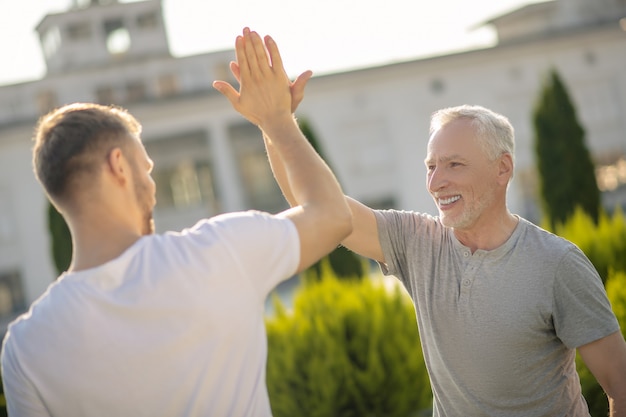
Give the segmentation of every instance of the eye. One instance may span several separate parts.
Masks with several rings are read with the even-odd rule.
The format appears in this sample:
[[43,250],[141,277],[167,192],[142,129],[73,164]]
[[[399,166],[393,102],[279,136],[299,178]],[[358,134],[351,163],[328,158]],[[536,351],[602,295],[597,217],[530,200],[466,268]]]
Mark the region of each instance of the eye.
[[451,166],[453,168],[458,167],[463,165],[459,162],[450,162],[450,168]]

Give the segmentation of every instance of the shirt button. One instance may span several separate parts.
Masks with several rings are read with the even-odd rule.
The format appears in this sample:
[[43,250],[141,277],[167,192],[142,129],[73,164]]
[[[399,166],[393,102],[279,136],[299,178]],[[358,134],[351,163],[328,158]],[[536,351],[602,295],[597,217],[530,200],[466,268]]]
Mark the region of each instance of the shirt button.
[[470,256],[470,252],[469,251],[465,251],[463,254],[463,256],[467,258],[468,257]]
[[469,279],[465,279],[463,282],[463,283],[465,286],[469,286],[470,284],[471,283]]

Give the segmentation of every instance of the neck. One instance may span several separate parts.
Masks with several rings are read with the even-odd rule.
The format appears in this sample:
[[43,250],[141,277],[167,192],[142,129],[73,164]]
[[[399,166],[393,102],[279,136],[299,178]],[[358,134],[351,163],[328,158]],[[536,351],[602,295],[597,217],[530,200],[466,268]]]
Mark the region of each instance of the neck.
[[118,257],[122,254],[138,240],[142,237],[140,231],[131,227],[127,224],[110,217],[103,216],[99,218],[96,217],[90,220],[84,219],[74,220],[68,224],[70,228],[72,236],[73,250],[72,261],[68,271],[73,272],[93,268],[108,262]]
[[455,236],[461,243],[469,248],[473,253],[477,250],[493,250],[499,247],[506,242],[513,233],[519,221],[518,217],[513,215],[506,210],[503,215],[495,218],[491,217],[484,224],[476,225],[467,229],[453,229]]

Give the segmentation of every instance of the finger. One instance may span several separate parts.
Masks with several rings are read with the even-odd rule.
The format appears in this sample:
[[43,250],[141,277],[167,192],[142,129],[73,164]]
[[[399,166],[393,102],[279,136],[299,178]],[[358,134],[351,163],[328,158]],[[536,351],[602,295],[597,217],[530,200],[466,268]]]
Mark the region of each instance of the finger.
[[251,37],[258,66],[261,71],[266,71],[271,69],[270,59],[267,53],[267,49],[265,48],[265,44],[259,33],[253,32],[250,37]]
[[246,44],[246,52],[251,71],[259,70],[262,72],[269,68],[269,62],[266,50],[262,40],[258,33],[251,30],[246,38],[245,36]]
[[292,103],[291,108],[292,113],[294,113],[302,100],[303,100],[305,87],[312,76],[312,71],[308,70],[298,76],[291,86]]
[[311,70],[307,70],[298,76],[295,80],[292,85],[293,90],[302,90],[303,93],[303,91],[313,74]]
[[237,65],[239,70],[239,75],[241,78],[241,71],[249,73],[249,66],[245,50],[245,44],[244,37],[240,36],[236,37],[235,48]]
[[239,66],[236,61],[231,61],[229,65],[230,70],[235,79],[240,83],[240,70]]
[[230,102],[232,106],[236,109],[239,101],[239,94],[228,82],[218,80],[213,82],[213,87],[227,98]]
[[265,44],[270,57],[271,63],[272,68],[276,70],[277,69],[285,73],[282,58],[280,52],[276,43],[271,36],[267,35],[265,38]]

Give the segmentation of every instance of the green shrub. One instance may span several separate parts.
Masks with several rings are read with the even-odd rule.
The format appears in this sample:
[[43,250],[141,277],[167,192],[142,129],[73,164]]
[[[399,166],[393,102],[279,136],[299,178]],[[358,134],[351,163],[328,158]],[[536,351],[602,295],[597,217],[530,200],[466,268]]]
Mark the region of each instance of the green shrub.
[[555,233],[569,240],[578,246],[587,256],[594,265],[605,283],[610,269],[626,272],[626,220],[619,206],[611,216],[601,212],[597,226],[590,216],[578,207],[572,216],[564,223],[556,226]]
[[72,254],[72,242],[70,230],[67,224],[62,216],[53,205],[49,201],[47,214],[48,220],[48,225],[50,233],[50,243],[52,254],[52,258],[58,274],[60,274],[67,270],[71,262]]
[[[614,312],[620,324],[623,335],[626,328],[626,220],[621,210],[618,206],[612,216],[601,213],[597,224],[582,209],[577,208],[572,216],[563,224],[557,224],[555,232],[578,246],[587,256],[594,265],[604,282]],[[577,356],[577,365],[584,397],[587,401],[592,417],[602,417],[608,415],[608,405],[605,393],[579,356]]]
[[[608,415],[608,404],[606,396],[603,390],[597,382],[595,378],[584,364],[580,356],[577,356],[577,365],[584,397],[587,401],[590,411],[592,417],[604,417]],[[614,312],[621,326],[622,334],[626,334],[626,272],[610,270],[606,282],[606,290]]]
[[4,393],[2,377],[0,374],[0,417],[7,417],[8,415],[6,400]]
[[266,320],[269,346],[267,373],[267,383],[273,411],[275,417],[309,416],[326,417],[372,416],[399,417],[415,416],[422,410],[431,408],[432,394],[422,355],[413,306],[409,296],[397,285],[385,287],[383,279],[339,280],[331,272],[326,263],[324,278],[318,281],[307,281],[296,294],[291,312],[275,298],[275,314]]
[[626,271],[620,271],[610,270],[606,285],[606,289],[608,297],[611,302],[613,311],[615,314],[620,324],[623,336],[626,336]]

